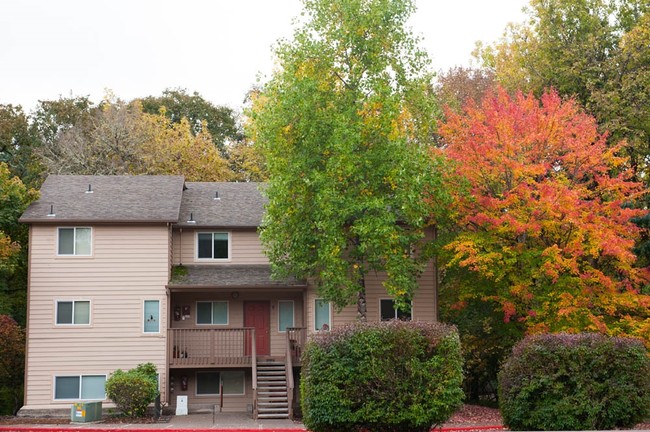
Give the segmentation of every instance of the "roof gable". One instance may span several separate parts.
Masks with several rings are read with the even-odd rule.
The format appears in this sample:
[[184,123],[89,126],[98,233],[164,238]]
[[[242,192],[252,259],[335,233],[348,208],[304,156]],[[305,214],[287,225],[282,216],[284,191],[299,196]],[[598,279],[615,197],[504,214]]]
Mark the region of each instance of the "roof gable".
[[42,185],[40,199],[30,205],[20,218],[20,222],[33,223],[54,223],[69,222],[82,223],[117,222],[121,223],[158,222],[164,223],[178,221],[184,182],[183,176],[102,176],[80,175],[50,175]]

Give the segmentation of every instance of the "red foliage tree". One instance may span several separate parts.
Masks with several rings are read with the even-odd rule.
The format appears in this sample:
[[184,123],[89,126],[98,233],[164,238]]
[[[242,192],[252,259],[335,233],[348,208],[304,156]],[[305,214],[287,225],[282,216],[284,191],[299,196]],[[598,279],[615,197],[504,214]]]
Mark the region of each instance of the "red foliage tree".
[[553,91],[545,93],[540,99],[519,93],[512,97],[500,88],[479,104],[467,104],[463,113],[447,112],[447,119],[439,130],[445,145],[441,150],[456,163],[456,176],[454,186],[457,235],[446,247],[450,257],[447,265],[461,269],[468,279],[458,284],[461,299],[470,297],[494,300],[501,305],[506,320],[517,320],[525,324],[530,332],[553,331],[598,331],[602,333],[636,335],[650,341],[650,296],[640,293],[648,279],[647,270],[635,267],[636,257],[631,250],[641,231],[629,220],[640,212],[625,205],[643,191],[640,183],[633,182],[624,158],[617,156],[620,147],[607,148],[605,136],[598,133],[596,121],[571,100],[564,101]]
[[4,401],[0,405],[9,406],[14,415],[22,405],[22,393],[24,373],[25,355],[25,332],[9,315],[0,315],[0,389],[3,389],[2,394],[8,396],[10,400]]

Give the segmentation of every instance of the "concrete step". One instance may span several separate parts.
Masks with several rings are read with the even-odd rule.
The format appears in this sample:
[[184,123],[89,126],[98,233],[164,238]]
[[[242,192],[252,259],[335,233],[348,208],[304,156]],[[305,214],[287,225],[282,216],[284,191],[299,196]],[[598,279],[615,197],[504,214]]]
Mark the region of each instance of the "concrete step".
[[288,413],[286,414],[263,414],[259,413],[257,417],[259,418],[257,419],[288,419],[289,417]]

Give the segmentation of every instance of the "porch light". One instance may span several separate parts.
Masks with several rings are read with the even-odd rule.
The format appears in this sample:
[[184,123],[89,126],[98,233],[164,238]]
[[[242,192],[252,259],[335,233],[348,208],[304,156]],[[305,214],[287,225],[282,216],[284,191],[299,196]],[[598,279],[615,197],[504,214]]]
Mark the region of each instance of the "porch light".
[[220,200],[219,194],[218,191],[215,191],[215,197],[213,199],[216,201]]
[[88,186],[88,190],[85,191],[85,193],[93,193],[94,191],[93,192],[92,187],[90,183]]
[[191,211],[190,215],[190,219],[186,222],[188,223],[193,224],[197,223],[196,222],[193,217],[193,213]]
[[53,204],[52,206],[51,204],[50,211],[47,215],[48,217],[52,217],[56,216],[53,210]]

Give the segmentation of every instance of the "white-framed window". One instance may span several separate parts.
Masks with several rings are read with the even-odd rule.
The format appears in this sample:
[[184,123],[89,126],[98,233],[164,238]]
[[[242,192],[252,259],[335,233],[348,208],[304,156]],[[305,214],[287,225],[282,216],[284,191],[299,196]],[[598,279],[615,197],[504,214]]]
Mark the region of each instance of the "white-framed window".
[[57,244],[57,254],[60,256],[90,256],[92,252],[92,229],[89,227],[58,227]]
[[315,299],[314,308],[314,327],[315,331],[327,331],[331,329],[331,303],[323,299]]
[[198,301],[196,304],[196,310],[197,324],[202,325],[227,325],[229,320],[228,301]]
[[106,396],[105,391],[106,375],[67,375],[63,376],[54,376],[54,400],[105,400]]
[[295,317],[294,308],[294,300],[279,300],[278,303],[278,332],[286,332],[287,327],[294,327],[294,321]]
[[160,333],[160,300],[143,300],[143,333]]
[[394,300],[390,299],[380,299],[380,317],[381,321],[386,321],[394,319],[397,319],[405,321],[410,321],[412,318],[412,308],[410,308],[406,311],[396,309]]
[[244,371],[200,371],[196,373],[196,387],[195,392],[196,396],[211,396],[220,395],[220,390],[222,384],[223,386],[223,395],[245,395],[245,376]]
[[198,232],[196,237],[197,251],[197,259],[202,260],[230,260],[230,232]]
[[56,303],[56,316],[55,321],[57,325],[90,325],[90,301],[86,300],[58,300]]

